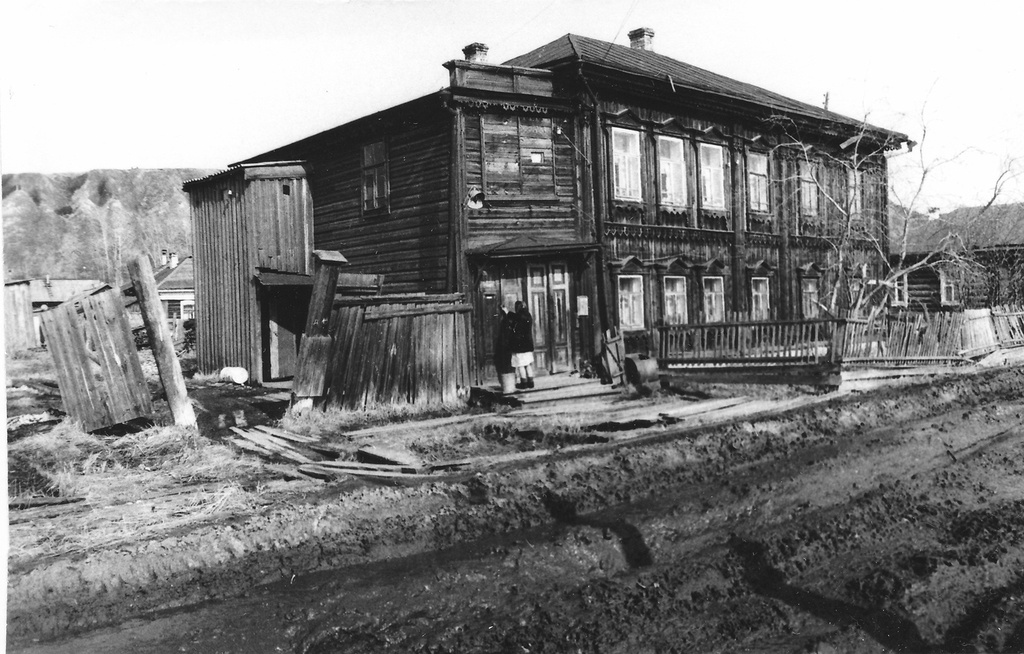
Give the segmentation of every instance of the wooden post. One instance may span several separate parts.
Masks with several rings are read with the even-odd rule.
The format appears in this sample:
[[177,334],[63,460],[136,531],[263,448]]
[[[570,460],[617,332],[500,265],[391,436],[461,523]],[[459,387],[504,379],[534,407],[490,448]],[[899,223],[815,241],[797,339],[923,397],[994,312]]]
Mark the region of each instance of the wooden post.
[[314,257],[313,287],[308,312],[305,332],[302,338],[296,372],[293,382],[292,391],[303,409],[313,403],[307,398],[319,398],[324,395],[328,365],[333,351],[333,338],[330,332],[330,321],[338,285],[339,268],[349,262],[339,252],[315,250]]
[[175,424],[182,426],[196,426],[196,418],[192,407],[188,399],[180,364],[176,356],[163,309],[160,302],[151,264],[147,256],[141,255],[128,263],[129,273],[131,277],[158,370],[159,376],[167,397]]

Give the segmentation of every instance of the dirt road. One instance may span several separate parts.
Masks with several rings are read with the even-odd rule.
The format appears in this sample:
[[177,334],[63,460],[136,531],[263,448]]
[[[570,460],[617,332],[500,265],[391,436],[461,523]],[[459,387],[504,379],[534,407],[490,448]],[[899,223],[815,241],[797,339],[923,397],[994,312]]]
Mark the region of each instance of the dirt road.
[[[379,516],[406,537],[388,544],[370,535],[363,545],[366,563],[274,582],[238,598],[179,609],[55,642],[8,641],[9,649],[28,652],[559,652],[1020,652],[1024,644],[1024,372],[1007,370],[925,386],[884,389],[777,417],[736,424],[589,457],[553,461],[524,470],[491,473],[451,489],[432,514]],[[423,554],[424,533],[442,549]]]

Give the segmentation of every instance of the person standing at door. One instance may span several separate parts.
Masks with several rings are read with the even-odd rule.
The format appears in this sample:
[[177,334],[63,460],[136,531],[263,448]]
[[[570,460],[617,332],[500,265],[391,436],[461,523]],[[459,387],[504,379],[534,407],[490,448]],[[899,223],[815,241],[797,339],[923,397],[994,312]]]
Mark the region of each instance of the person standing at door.
[[523,301],[516,301],[510,346],[512,354],[511,359],[512,366],[515,367],[519,382],[516,387],[520,389],[534,388],[534,357],[533,353],[534,345],[532,330],[533,319]]

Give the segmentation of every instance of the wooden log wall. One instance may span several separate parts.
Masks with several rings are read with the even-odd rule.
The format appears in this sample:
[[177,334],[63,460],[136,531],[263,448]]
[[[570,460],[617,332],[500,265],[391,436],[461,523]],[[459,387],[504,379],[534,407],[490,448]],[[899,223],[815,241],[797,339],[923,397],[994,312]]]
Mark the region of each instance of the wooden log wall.
[[[748,311],[750,299],[748,264],[763,260],[774,273],[770,277],[772,311],[783,317],[796,318],[800,314],[801,294],[796,267],[814,262],[826,270],[840,230],[848,184],[847,169],[821,153],[811,153],[819,171],[819,217],[813,225],[800,215],[800,172],[804,156],[797,149],[776,147],[765,141],[764,127],[733,123],[690,112],[640,106],[609,90],[599,105],[604,122],[600,132],[600,184],[605,187],[604,236],[611,259],[636,256],[644,261],[676,255],[704,261],[710,253],[725,263],[726,311]],[[641,132],[642,201],[614,200],[610,136],[612,126]],[[684,208],[666,213],[658,200],[656,138],[659,134],[683,139],[688,202]],[[725,178],[726,210],[706,212],[700,206],[699,143],[717,144],[725,148]],[[749,219],[746,164],[748,152],[769,153],[771,177],[769,204],[773,213],[768,221]],[[865,171],[862,201],[865,214],[876,228],[871,237],[878,239],[885,226],[884,161],[872,159]],[[881,272],[884,262],[871,242],[852,240],[843,245],[856,257],[871,261],[870,269]],[[608,284],[608,307],[616,306],[614,270]],[[693,296],[689,315],[697,316],[702,298]],[[835,279],[822,279],[820,286],[823,296]],[[649,298],[650,312],[656,314],[656,295]]]
[[337,302],[331,320],[333,343],[327,375],[328,383],[325,405],[356,409],[389,404],[435,404],[457,401],[470,385],[468,313],[470,308],[461,294],[435,296],[382,297],[362,299],[345,299]]
[[5,338],[5,349],[7,354],[39,346],[38,340],[33,318],[33,311],[30,298],[30,284],[26,282],[7,284],[4,288],[3,310],[4,314]]
[[[315,244],[318,249],[340,250],[349,261],[351,272],[387,275],[389,289],[395,292],[448,292],[449,187],[452,119],[438,102],[436,107],[425,107],[401,121],[397,115],[389,125],[370,128],[358,134],[343,133],[325,138],[312,158],[311,178],[314,213]],[[361,197],[361,166],[362,146],[382,138],[386,141],[389,190],[389,207],[383,210],[363,212]]]
[[152,407],[149,392],[124,312],[120,293],[114,289],[64,303],[42,314],[43,327],[48,347],[57,368],[58,383],[65,409],[70,417],[82,423],[84,431],[92,431],[152,414]]

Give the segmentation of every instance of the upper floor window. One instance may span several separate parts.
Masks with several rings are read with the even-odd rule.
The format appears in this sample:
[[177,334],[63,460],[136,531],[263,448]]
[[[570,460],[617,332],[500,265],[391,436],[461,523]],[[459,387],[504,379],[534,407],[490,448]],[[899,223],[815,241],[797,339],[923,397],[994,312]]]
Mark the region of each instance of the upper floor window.
[[664,321],[666,325],[686,324],[688,320],[686,289],[686,278],[677,276],[665,276],[664,281]]
[[640,133],[632,130],[612,128],[613,154],[614,199],[641,201],[640,144]]
[[805,319],[812,319],[818,317],[820,313],[819,296],[819,278],[803,278],[801,281],[801,305],[802,317]]
[[800,191],[801,215],[806,216],[814,217],[818,216],[819,211],[818,198],[818,185],[815,176],[815,172],[812,165],[805,162],[801,165]]
[[387,157],[385,142],[382,140],[362,146],[362,206],[364,211],[387,209],[389,190],[388,186]]
[[848,172],[848,203],[849,219],[852,221],[859,221],[863,219],[863,174],[861,170],[850,169]]
[[658,146],[658,160],[661,204],[679,206],[685,206],[687,202],[686,171],[684,156],[684,141],[680,139],[666,136],[659,136],[657,140]]
[[723,322],[725,318],[724,291],[724,281],[723,277],[717,276],[703,278],[703,291],[705,322]]
[[725,209],[725,163],[724,150],[722,146],[701,143],[700,151],[701,204],[704,208],[717,209]]
[[498,199],[510,195],[554,196],[556,191],[554,175],[553,136],[551,119],[546,117],[485,114],[482,118],[485,190],[490,199]]
[[751,280],[751,318],[754,320],[768,320],[770,317],[770,292],[769,279],[766,277],[753,277]]
[[619,319],[620,327],[624,330],[634,330],[645,329],[644,313],[643,277],[639,275],[619,275],[618,280],[619,302]]
[[748,156],[748,185],[749,205],[750,211],[764,213],[769,212],[769,178],[768,155],[751,152]]

